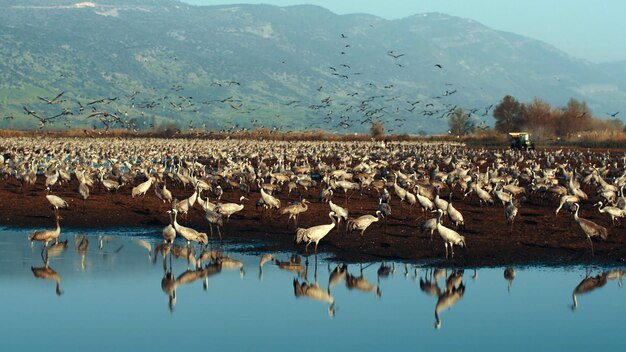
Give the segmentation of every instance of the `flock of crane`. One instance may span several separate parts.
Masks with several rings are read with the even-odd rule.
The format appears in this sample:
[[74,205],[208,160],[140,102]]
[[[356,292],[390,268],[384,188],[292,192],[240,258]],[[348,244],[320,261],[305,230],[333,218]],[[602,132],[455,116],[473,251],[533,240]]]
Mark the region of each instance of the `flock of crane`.
[[[388,218],[400,219],[397,214],[407,210],[411,220],[425,218],[418,226],[417,231],[429,232],[431,242],[436,231],[445,246],[445,257],[454,257],[454,246],[464,246],[473,239],[465,233],[466,221],[459,207],[476,210],[500,207],[513,233],[515,219],[519,217],[519,208],[548,203],[554,205],[557,216],[562,209],[569,209],[594,255],[593,238],[607,239],[609,232],[606,227],[580,216],[578,211],[585,206],[590,212],[595,203],[598,212],[608,214],[616,232],[621,231],[619,222],[626,214],[624,154],[575,150],[520,151],[472,148],[449,143],[315,142],[245,141],[236,140],[28,138],[4,138],[0,160],[0,172],[4,180],[2,188],[12,187],[17,192],[45,192],[56,217],[56,229],[36,231],[29,236],[29,241],[42,241],[45,249],[50,242],[58,242],[61,227],[59,210],[68,207],[67,201],[53,194],[76,179],[78,183],[75,195],[84,202],[93,192],[127,194],[143,203],[146,197],[156,197],[166,206],[170,221],[162,232],[164,242],[172,243],[176,237],[203,245],[209,243],[209,235],[177,222],[192,212],[202,211],[209,226],[211,238],[215,226],[221,240],[223,224],[246,207],[248,199],[258,194],[253,204],[262,220],[288,216],[287,223],[295,222],[295,243],[315,244],[315,254],[319,243],[334,229],[343,226],[347,236],[356,229],[364,239],[371,224],[378,222],[385,228]],[[309,204],[328,208],[329,223],[307,218],[307,223],[320,224],[312,227],[298,227],[299,220],[307,215]],[[349,216],[365,208],[353,206],[353,202],[368,203],[371,199],[376,209],[359,217]],[[171,193],[185,195],[183,200],[176,199]],[[285,205],[295,195],[297,200]],[[239,202],[223,201],[238,198]],[[81,216],[71,211],[71,216]]]

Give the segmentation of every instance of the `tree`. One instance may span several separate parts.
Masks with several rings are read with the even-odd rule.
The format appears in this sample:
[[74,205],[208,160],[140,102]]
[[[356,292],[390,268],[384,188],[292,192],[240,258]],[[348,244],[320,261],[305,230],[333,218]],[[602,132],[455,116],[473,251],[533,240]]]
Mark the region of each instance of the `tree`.
[[525,106],[518,101],[513,97],[509,95],[506,95],[494,110],[493,115],[496,121],[495,124],[495,130],[499,132],[506,133],[521,130],[524,124],[525,112]]
[[524,117],[525,122],[522,127],[531,131],[539,138],[553,138],[556,134],[557,126],[560,114],[559,110],[553,110],[551,106],[546,102],[538,98],[534,98],[532,102],[526,105],[524,111],[525,119]]
[[462,108],[457,108],[453,112],[448,119],[448,123],[449,129],[450,134],[458,136],[473,133],[475,129],[475,122],[471,118],[469,114],[465,113]]
[[593,124],[593,120],[592,113],[585,103],[572,98],[568,102],[566,107],[562,109],[557,125],[556,134],[558,136],[567,136],[568,134],[591,129]]
[[381,122],[372,122],[370,129],[370,136],[376,140],[383,140],[385,132],[384,128],[384,124]]

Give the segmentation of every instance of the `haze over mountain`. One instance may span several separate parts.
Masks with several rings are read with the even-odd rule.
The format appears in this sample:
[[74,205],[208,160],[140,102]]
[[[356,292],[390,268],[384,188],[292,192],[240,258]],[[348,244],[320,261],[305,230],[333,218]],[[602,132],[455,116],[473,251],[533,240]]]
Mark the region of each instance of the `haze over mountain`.
[[[544,43],[510,33],[493,30],[473,21],[436,13],[415,15],[398,20],[386,20],[370,15],[338,15],[317,6],[276,7],[267,5],[193,6],[170,0],[109,0],[79,3],[57,0],[0,1],[0,126],[19,128],[105,125],[144,128],[174,121],[181,127],[230,129],[262,127],[289,129],[316,128],[339,131],[367,131],[372,121],[381,121],[394,133],[441,132],[447,131],[446,115],[457,106],[471,113],[477,122],[493,123],[490,107],[509,94],[524,102],[537,96],[555,106],[564,106],[571,97],[586,102],[598,118],[623,109],[626,98],[626,62],[595,64],[571,57]],[[46,103],[62,92],[61,98]]]

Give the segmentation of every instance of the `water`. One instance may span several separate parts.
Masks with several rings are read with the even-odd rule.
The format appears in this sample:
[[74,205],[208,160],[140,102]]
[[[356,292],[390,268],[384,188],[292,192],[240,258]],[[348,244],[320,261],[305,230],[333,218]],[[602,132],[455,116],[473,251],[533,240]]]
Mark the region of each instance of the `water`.
[[[150,254],[137,240],[145,240],[154,251],[160,230],[99,232],[63,231],[61,238],[70,240],[66,251],[49,253],[48,266],[60,279],[58,296],[55,280],[35,277],[32,267],[46,270],[39,242],[32,248],[27,240],[28,230],[0,229],[0,311],[4,320],[0,335],[5,351],[66,350],[108,351],[115,350],[157,351],[208,348],[219,350],[361,350],[370,351],[410,349],[435,350],[464,349],[490,351],[566,350],[619,349],[624,341],[621,327],[626,311],[626,289],[620,288],[618,279],[613,279],[619,268],[549,267],[514,268],[516,275],[510,286],[503,274],[505,268],[487,268],[465,269],[453,292],[464,290],[462,297],[448,309],[440,311],[440,324],[436,329],[435,308],[439,297],[426,294],[420,288],[420,280],[432,278],[433,270],[422,265],[395,263],[395,272],[378,278],[380,263],[363,263],[363,277],[371,286],[369,292],[347,287],[345,280],[333,285],[328,298],[329,269],[338,265],[319,255],[315,268],[315,256],[310,257],[306,273],[285,270],[273,262],[265,263],[261,276],[259,269],[260,254],[249,254],[232,245],[224,248],[224,255],[232,258],[230,270],[225,262],[218,273],[214,264],[202,275],[193,275],[193,263],[184,277],[189,262],[182,257],[172,259],[170,283],[176,286],[175,299],[168,296],[167,274],[169,263],[164,270],[161,254]],[[604,286],[578,296],[578,308],[572,309],[572,293],[589,269],[592,276],[614,270]],[[320,301],[304,296],[307,282],[314,293],[315,275],[319,286]],[[75,250],[74,238],[84,234],[90,243],[86,251]],[[448,267],[438,282],[439,289],[444,293],[447,279],[456,271]],[[349,264],[348,271],[356,281],[360,276],[360,264]],[[288,263],[291,253],[276,253],[276,259]],[[100,250],[98,236],[109,236]],[[296,298],[295,279],[302,295]],[[243,271],[236,266],[243,262]],[[391,268],[394,263],[384,263]]]

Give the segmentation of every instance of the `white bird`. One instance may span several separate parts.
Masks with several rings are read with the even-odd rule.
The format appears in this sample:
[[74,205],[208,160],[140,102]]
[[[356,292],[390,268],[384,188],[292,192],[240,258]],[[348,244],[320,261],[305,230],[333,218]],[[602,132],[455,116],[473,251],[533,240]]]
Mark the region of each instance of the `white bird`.
[[555,212],[556,216],[565,204],[568,204],[568,206],[572,205],[573,203],[580,202],[580,197],[579,197],[575,195],[565,195],[560,198],[559,205],[556,210]]
[[145,194],[151,186],[154,181],[154,177],[149,177],[148,180],[134,187],[133,188],[131,194],[133,198],[140,195],[145,195]]
[[47,176],[45,183],[46,187],[48,188],[52,186],[57,182],[59,177],[59,173],[58,169],[57,169],[54,174]]
[[393,186],[395,194],[399,197],[401,202],[403,202],[406,198],[406,193],[407,193],[406,189],[403,188],[397,184],[398,173],[394,173],[394,181]]
[[434,201],[434,203],[437,209],[441,209],[444,214],[447,213],[448,203],[449,202],[445,200],[440,198],[438,188],[436,194]]
[[229,203],[219,204],[215,207],[214,211],[220,214],[221,214],[225,215],[227,219],[227,223],[230,217],[230,216],[239,211],[243,210],[244,206],[243,201],[249,199],[241,195],[240,199],[240,203]]
[[107,190],[108,191],[120,189],[121,185],[119,182],[112,180],[108,179],[104,179],[104,174],[102,171],[100,174],[100,180],[102,184]]
[[176,236],[176,232],[172,224],[173,222],[172,216],[172,212],[173,211],[169,210],[167,212],[170,219],[170,223],[164,228],[162,232],[162,236],[164,241],[164,243],[168,243],[172,244]]
[[259,185],[261,197],[267,206],[269,210],[274,209],[279,209],[281,206],[281,200],[265,192],[263,186],[262,188],[259,180]]
[[494,203],[493,199],[489,193],[477,185],[476,188],[476,192],[479,199],[479,202],[482,207],[482,203],[489,204],[487,203],[492,204]]
[[419,193],[420,186],[416,184],[415,190],[416,188],[416,196],[417,200],[419,203],[422,210],[423,211],[427,210],[429,211],[434,210],[435,206],[433,202],[428,198],[424,196]]
[[68,204],[66,201],[59,197],[55,195],[49,194],[50,195],[46,195],[46,197],[48,201],[52,206],[57,214],[59,209],[60,208],[69,208]]
[[511,222],[511,230],[512,232],[514,220],[518,213],[518,207],[514,204],[513,199],[513,197],[511,197],[508,204],[505,208],[505,214],[507,222]]
[[187,198],[180,201],[176,202],[173,204],[173,208],[177,209],[177,211],[183,215],[185,215],[186,219],[189,209],[193,208],[198,196],[198,193],[197,188],[192,195]]
[[289,222],[293,217],[294,221],[294,226],[297,227],[298,219],[299,214],[307,211],[308,207],[306,199],[302,199],[301,201],[295,204],[292,204],[281,209],[280,210],[280,215],[289,214],[289,217],[287,221],[287,226],[289,226]]
[[223,227],[223,220],[222,215],[214,211],[207,209],[205,209],[205,217],[209,224],[211,236],[212,239],[213,235],[213,225],[217,225],[216,226],[218,230],[218,233],[220,240],[222,239],[221,230],[222,225]]
[[623,218],[626,216],[626,212],[623,210],[617,207],[607,205],[603,207],[602,208],[603,203],[601,201],[595,204],[598,206],[598,211],[601,213],[608,213],[611,218],[613,225],[618,224],[619,224],[619,222],[618,218]]
[[337,217],[337,224],[341,223],[341,220],[347,221],[349,212],[348,209],[342,207],[332,202],[332,200],[329,200],[328,204],[329,204],[331,210]]
[[447,212],[448,216],[452,222],[454,222],[457,229],[458,229],[460,225],[463,229],[464,227],[464,220],[462,214],[455,208],[454,207],[451,202],[449,202],[447,208]]
[[349,232],[356,230],[361,230],[361,234],[363,237],[364,231],[374,222],[378,222],[381,215],[381,213],[378,209],[375,216],[369,214],[361,216],[355,219],[351,219],[347,221],[346,229]]
[[496,196],[501,202],[504,207],[506,203],[508,203],[512,196],[511,194],[503,191],[497,190],[497,186],[493,191]]
[[454,254],[453,245],[458,245],[462,247],[466,246],[465,242],[465,238],[455,231],[441,224],[441,219],[443,215],[443,211],[440,209],[438,209],[437,226],[437,231],[444,241],[446,256],[446,260],[448,257],[448,246],[450,246],[451,252],[452,259]]
[[410,192],[408,190],[406,193],[405,199],[407,203],[410,206],[412,206],[416,204],[417,202],[416,196]]
[[172,209],[174,216],[174,220],[173,224],[175,229],[177,233],[187,241],[187,245],[189,246],[191,241],[197,242],[204,245],[208,243],[208,237],[206,233],[201,233],[191,228],[186,227],[178,224],[177,219],[177,215],[178,211],[176,209]]
[[163,186],[161,190],[161,194],[163,198],[163,200],[170,203],[173,201],[173,197],[171,191],[168,189],[167,189],[165,181],[164,180]]
[[336,214],[332,211],[328,214],[332,222],[331,224],[327,224],[314,226],[309,228],[299,228],[296,230],[295,243],[298,244],[302,242],[307,242],[305,249],[305,253],[307,250],[310,243],[315,242],[315,253],[317,253],[317,248],[319,241],[323,238],[336,226],[335,219]]
[[198,204],[200,205],[205,212],[208,211],[214,211],[216,206],[216,204],[210,202],[208,196],[207,199],[203,199],[201,193],[199,193],[197,199]]

